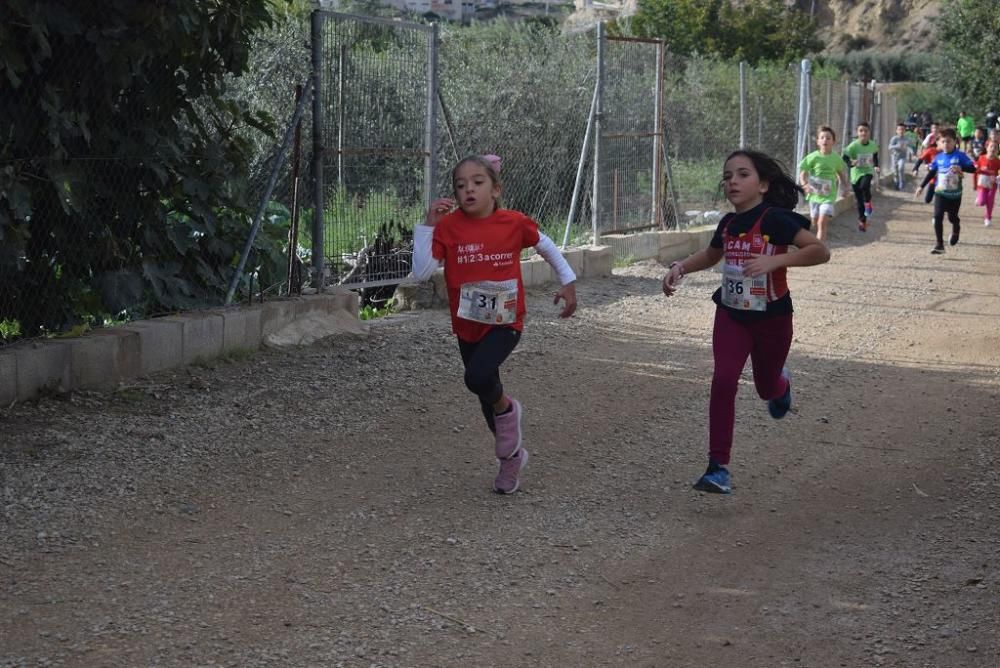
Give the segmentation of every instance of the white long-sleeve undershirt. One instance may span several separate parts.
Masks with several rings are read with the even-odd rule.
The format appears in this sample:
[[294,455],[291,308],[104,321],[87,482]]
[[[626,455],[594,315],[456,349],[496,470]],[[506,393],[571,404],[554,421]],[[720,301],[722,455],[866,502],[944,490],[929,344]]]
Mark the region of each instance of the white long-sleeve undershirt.
[[[412,275],[418,281],[427,280],[440,265],[440,261],[432,256],[432,249],[433,227],[427,225],[419,224],[414,227],[414,245]],[[558,248],[548,236],[540,232],[539,241],[534,247],[535,251],[551,266],[556,275],[560,285],[566,285],[576,280],[576,275]]]

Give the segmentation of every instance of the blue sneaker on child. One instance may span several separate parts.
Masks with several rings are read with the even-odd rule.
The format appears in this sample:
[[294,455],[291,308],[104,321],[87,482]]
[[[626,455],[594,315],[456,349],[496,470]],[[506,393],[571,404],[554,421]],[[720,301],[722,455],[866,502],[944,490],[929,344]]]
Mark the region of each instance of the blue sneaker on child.
[[730,474],[727,468],[718,464],[714,461],[710,460],[708,468],[705,474],[701,476],[693,486],[695,490],[712,493],[727,494],[731,494],[731,481]]
[[784,417],[790,409],[792,400],[790,381],[787,367],[783,367],[781,375],[788,383],[787,389],[781,397],[774,399],[768,401],[768,409],[771,416],[775,419],[780,419]]

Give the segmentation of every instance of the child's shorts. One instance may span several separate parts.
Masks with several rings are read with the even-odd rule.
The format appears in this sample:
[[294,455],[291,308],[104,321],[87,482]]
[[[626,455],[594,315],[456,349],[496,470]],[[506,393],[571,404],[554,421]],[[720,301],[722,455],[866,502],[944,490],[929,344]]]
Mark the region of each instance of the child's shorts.
[[822,215],[823,216],[834,217],[835,212],[833,203],[825,202],[809,202],[811,218],[815,219]]

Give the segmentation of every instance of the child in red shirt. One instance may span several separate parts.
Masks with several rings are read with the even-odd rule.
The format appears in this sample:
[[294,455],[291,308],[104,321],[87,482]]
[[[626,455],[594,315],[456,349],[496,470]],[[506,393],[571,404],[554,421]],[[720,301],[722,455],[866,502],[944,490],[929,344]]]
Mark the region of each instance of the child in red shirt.
[[439,198],[431,204],[425,223],[414,228],[413,276],[418,280],[426,280],[440,264],[444,266],[453,332],[456,336],[465,369],[464,379],[467,388],[478,396],[487,425],[495,436],[495,454],[501,466],[493,484],[495,492],[512,495],[519,488],[521,472],[528,460],[528,451],[522,447],[521,404],[505,394],[498,369],[519,342],[526,308],[520,261],[521,250],[533,247],[553,268],[562,286],[556,293],[554,302],[565,301],[560,317],[570,317],[576,309],[575,274],[550,238],[539,231],[535,221],[516,211],[500,208],[498,202],[501,190],[499,175],[500,159],[495,156],[470,156],[458,163],[451,173],[455,199]]
[[1000,171],[1000,158],[998,158],[998,143],[990,140],[986,145],[985,153],[976,159],[976,187],[977,191],[976,206],[984,206],[986,210],[984,225],[989,227],[992,223],[992,215],[997,189],[997,176]]
[[[917,160],[913,170],[913,174],[917,175],[922,164],[930,165],[933,161],[939,151],[936,143],[929,146],[922,151]],[[928,185],[925,194],[925,203],[930,203],[933,199],[936,180],[932,180]]]

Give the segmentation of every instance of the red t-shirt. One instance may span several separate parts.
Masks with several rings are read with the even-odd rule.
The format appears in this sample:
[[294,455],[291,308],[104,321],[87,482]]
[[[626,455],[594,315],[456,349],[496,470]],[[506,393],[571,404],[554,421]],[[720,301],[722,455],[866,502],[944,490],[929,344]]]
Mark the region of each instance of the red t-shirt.
[[459,209],[442,218],[434,228],[431,253],[433,257],[443,263],[452,321],[453,332],[462,340],[472,342],[480,341],[494,326],[458,317],[459,293],[463,283],[483,281],[500,281],[516,279],[518,284],[516,321],[508,326],[521,331],[526,310],[523,281],[521,275],[520,254],[523,249],[536,246],[540,239],[537,223],[518,211],[499,209],[484,219],[472,219]]
[[[990,158],[984,154],[979,157],[976,161],[976,177],[980,174],[985,174],[989,176],[997,176],[1000,171],[1000,158]],[[994,181],[990,189],[996,189],[998,184]],[[986,190],[979,186],[977,177],[976,182],[977,189]]]

